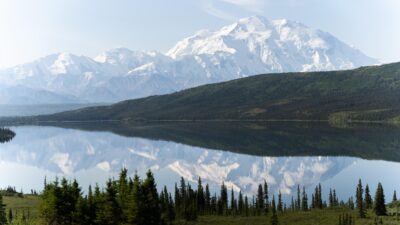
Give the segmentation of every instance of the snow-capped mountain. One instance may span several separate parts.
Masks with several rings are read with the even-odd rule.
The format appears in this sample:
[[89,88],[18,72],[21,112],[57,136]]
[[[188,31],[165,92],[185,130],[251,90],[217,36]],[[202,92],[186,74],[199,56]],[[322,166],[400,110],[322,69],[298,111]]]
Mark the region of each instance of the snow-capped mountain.
[[[204,84],[224,81],[257,74],[280,72],[333,70],[348,69],[366,65],[377,64],[378,62],[340,41],[329,33],[309,28],[300,23],[286,20],[268,20],[262,17],[255,16],[242,19],[235,23],[224,27],[216,31],[201,31],[179,42],[166,53],[133,51],[123,48],[113,49],[101,54],[93,59],[88,57],[64,53],[51,55],[29,63],[0,71],[0,83],[9,88],[17,86],[22,86],[36,92],[44,92],[82,102],[112,102],[158,94],[164,94]],[[12,103],[12,96],[4,98],[0,95],[0,104]],[[36,103],[26,98],[26,103]],[[59,98],[60,103],[64,102],[63,98]],[[41,94],[32,94],[39,97]],[[44,101],[37,99],[38,103]]]

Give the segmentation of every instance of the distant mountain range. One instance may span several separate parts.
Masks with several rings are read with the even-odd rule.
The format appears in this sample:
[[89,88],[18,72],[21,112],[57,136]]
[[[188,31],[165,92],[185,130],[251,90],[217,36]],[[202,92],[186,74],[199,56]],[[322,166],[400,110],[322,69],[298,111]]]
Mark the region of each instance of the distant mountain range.
[[134,100],[130,100],[107,106],[91,107],[52,115],[27,118],[32,121],[97,121],[104,120],[143,121],[184,120],[188,121],[223,120],[239,120],[243,121],[256,120],[323,120],[328,121],[337,126],[341,126],[350,121],[373,121],[400,122],[400,63],[379,66],[363,67],[358,69],[341,71],[270,74],[248,77],[215,84],[211,84],[189,89],[171,94],[150,97]]
[[300,23],[286,20],[268,20],[262,17],[249,17],[215,31],[201,31],[179,42],[166,53],[133,51],[123,48],[112,49],[93,58],[65,53],[50,55],[29,63],[6,69],[0,71],[0,104],[48,104],[71,103],[111,102],[169,93],[196,86],[235,79],[263,73],[334,70],[348,69],[368,65],[378,64],[378,61],[365,55],[358,50],[345,44],[327,32],[309,28]]

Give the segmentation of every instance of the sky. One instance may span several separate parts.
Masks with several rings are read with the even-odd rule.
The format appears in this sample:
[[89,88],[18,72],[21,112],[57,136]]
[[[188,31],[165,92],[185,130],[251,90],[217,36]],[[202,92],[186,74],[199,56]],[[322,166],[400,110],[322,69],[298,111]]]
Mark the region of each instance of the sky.
[[202,29],[216,30],[225,25],[230,24],[241,18],[254,15],[259,15],[271,19],[284,18],[301,22],[309,27],[316,28],[329,32],[345,42],[356,47],[366,54],[379,60],[384,63],[400,61],[400,0],[394,0],[33,0],[0,0],[0,69],[23,63],[54,53],[65,52],[93,57],[106,50],[118,47],[125,47],[135,50],[157,50],[165,52],[180,40]]

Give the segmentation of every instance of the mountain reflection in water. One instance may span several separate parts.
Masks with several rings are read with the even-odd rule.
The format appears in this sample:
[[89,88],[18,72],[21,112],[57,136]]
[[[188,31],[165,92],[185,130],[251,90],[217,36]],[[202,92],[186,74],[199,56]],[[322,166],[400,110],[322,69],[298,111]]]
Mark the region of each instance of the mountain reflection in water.
[[[274,193],[280,190],[285,194],[293,193],[299,183],[311,189],[320,182],[338,188],[338,193],[346,196],[354,193],[354,184],[359,177],[369,180],[384,179],[381,174],[376,176],[360,171],[360,167],[366,166],[384,174],[385,169],[400,168],[399,163],[387,161],[400,161],[399,142],[400,128],[384,126],[359,126],[340,128],[334,128],[318,123],[311,124],[267,123],[263,124],[247,123],[189,123],[169,124],[89,123],[66,123],[47,126],[17,126],[11,128],[18,134],[12,142],[0,145],[0,168],[12,171],[12,175],[0,175],[0,185],[19,185],[26,190],[32,188],[41,189],[44,177],[65,176],[78,179],[83,186],[96,183],[102,183],[108,178],[116,175],[122,167],[127,167],[132,174],[136,171],[141,175],[149,169],[154,171],[160,185],[166,185],[171,189],[180,176],[195,183],[199,176],[216,190],[222,181],[237,191],[241,190],[246,193],[255,193],[258,184],[266,180]],[[334,179],[339,179],[342,183],[338,184]],[[24,178],[32,182],[23,182]],[[377,159],[386,161],[373,161]]]

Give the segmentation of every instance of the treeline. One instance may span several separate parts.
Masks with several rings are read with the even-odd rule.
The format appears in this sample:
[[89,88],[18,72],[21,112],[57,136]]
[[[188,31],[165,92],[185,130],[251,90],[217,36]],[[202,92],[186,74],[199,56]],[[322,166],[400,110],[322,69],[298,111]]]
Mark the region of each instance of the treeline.
[[[194,187],[182,178],[175,186],[173,193],[168,191],[166,186],[158,192],[152,171],[148,172],[143,180],[137,175],[128,178],[128,171],[123,168],[117,180],[108,180],[104,188],[100,188],[97,184],[92,190],[91,185],[85,195],[76,180],[69,181],[64,178],[50,183],[45,182],[44,190],[40,195],[42,199],[40,207],[40,213],[42,221],[49,225],[53,224],[76,225],[80,224],[97,225],[117,225],[121,224],[150,225],[167,225],[172,224],[177,220],[195,221],[199,216],[213,215],[218,216],[263,216],[273,225],[278,224],[278,217],[283,216],[285,212],[305,211],[321,209],[345,207],[358,210],[360,217],[365,217],[365,210],[372,208],[377,216],[386,215],[385,197],[382,186],[379,183],[374,200],[370,195],[368,185],[364,189],[360,179],[357,186],[355,201],[352,197],[345,201],[340,201],[334,189],[330,189],[327,201],[323,200],[321,185],[317,185],[309,198],[304,187],[297,186],[297,191],[291,199],[290,204],[284,203],[280,191],[277,196],[270,193],[267,181],[259,185],[255,196],[247,196],[241,192],[237,193],[222,183],[219,193],[211,193],[208,184],[203,185],[200,178]],[[353,225],[355,220],[349,215],[339,216],[339,225]],[[398,201],[395,193],[392,201]]]
[[0,127],[0,143],[3,143],[8,142],[15,137],[16,133],[11,130],[7,128],[4,128]]
[[15,187],[8,186],[8,187],[4,189],[0,189],[0,194],[3,196],[16,196],[21,197],[23,196],[22,189],[19,193],[15,188]]

